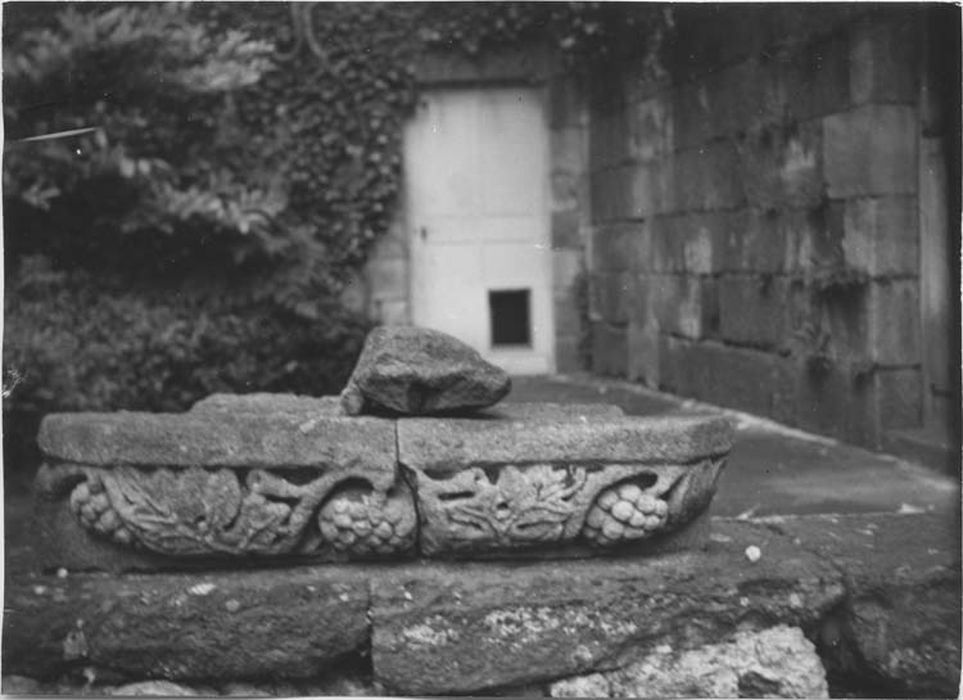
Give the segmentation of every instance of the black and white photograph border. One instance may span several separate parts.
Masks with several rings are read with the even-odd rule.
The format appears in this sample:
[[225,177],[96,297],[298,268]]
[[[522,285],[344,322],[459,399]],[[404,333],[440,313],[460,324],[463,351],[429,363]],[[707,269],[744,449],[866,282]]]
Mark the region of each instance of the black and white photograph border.
[[961,6],[952,3],[362,2],[7,2],[3,4],[3,420],[4,574],[0,691],[4,696],[327,697],[958,697],[961,691]]

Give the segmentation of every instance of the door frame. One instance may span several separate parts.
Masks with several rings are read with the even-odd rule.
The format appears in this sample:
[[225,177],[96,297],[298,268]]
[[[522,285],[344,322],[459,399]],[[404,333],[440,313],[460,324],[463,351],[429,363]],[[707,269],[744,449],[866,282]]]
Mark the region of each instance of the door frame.
[[[419,100],[430,94],[521,88],[533,95],[538,107],[544,142],[544,164],[541,186],[543,191],[541,216],[544,222],[544,233],[539,245],[545,250],[542,257],[544,285],[538,292],[543,298],[544,316],[541,320],[530,306],[531,331],[534,338],[536,319],[545,323],[545,348],[539,356],[544,356],[545,370],[512,372],[512,365],[521,366],[527,364],[516,360],[525,356],[532,356],[532,349],[507,346],[496,349],[492,347],[490,336],[488,348],[478,348],[497,364],[506,364],[510,373],[526,374],[535,373],[554,373],[556,369],[556,336],[554,300],[554,266],[552,256],[552,240],[551,179],[552,165],[551,136],[549,120],[549,86],[541,81],[508,79],[504,80],[440,81],[419,86]],[[411,198],[409,174],[405,172],[400,190],[401,220],[405,229],[409,262],[409,273],[407,277],[407,293],[412,323],[418,323],[424,294],[430,293],[420,288],[423,262],[418,254],[419,222],[415,221]],[[403,149],[407,149],[409,144],[403,143]],[[536,293],[533,286],[532,297]]]

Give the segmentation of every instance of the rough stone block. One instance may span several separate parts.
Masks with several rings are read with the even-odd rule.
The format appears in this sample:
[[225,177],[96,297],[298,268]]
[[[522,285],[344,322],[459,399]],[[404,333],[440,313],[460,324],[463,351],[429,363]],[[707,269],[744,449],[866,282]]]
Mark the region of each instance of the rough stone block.
[[874,382],[857,380],[848,362],[833,362],[827,367],[812,367],[804,359],[794,361],[794,385],[791,397],[791,423],[803,429],[873,448],[878,447],[880,429],[876,387]]
[[830,562],[845,575],[849,594],[847,605],[820,630],[820,638],[830,670],[865,678],[875,676],[891,691],[909,697],[953,697],[959,692],[961,640],[960,527],[959,512],[939,512],[922,514],[888,515],[882,514],[783,518],[772,526],[824,561]]
[[728,141],[715,141],[703,147],[688,149],[676,153],[673,160],[673,188],[675,195],[672,208],[665,210],[682,211],[701,211],[715,209],[729,209],[739,207],[745,203],[747,194],[744,184],[744,178],[732,175],[740,171],[740,158],[735,145]]
[[262,677],[312,677],[365,644],[369,637],[369,592],[365,579],[334,571],[304,568],[256,572],[244,571],[138,576],[72,575],[66,578],[19,576],[8,580],[5,590],[3,661],[5,673],[17,672],[33,677],[55,677],[77,664],[142,678],[190,679],[195,678],[232,680]]
[[628,104],[628,135],[630,156],[639,161],[651,161],[662,157],[673,151],[674,135],[674,122],[672,104],[661,95],[638,101]]
[[615,273],[603,273],[593,274],[591,278],[591,292],[594,298],[594,307],[604,320],[616,324],[623,324],[627,322],[633,288],[633,275],[628,272],[619,272]]
[[657,389],[660,384],[660,368],[659,354],[660,350],[658,321],[653,318],[641,324],[634,319],[630,322],[628,332],[628,379],[633,380],[640,380],[651,388]]
[[600,170],[592,169],[590,187],[591,191],[592,215],[593,222],[603,223],[624,220],[632,217],[634,211],[632,201],[632,186],[631,175],[634,166],[621,166]]
[[[827,354],[844,369],[856,372],[861,364],[865,367],[872,362],[872,338],[870,330],[871,315],[870,310],[872,300],[869,283],[854,284],[823,290],[815,298],[803,299],[794,318],[793,340],[800,356],[805,357],[821,354]],[[821,338],[808,332],[806,321],[812,322],[815,318],[817,327],[828,336],[829,343],[826,349],[820,348]],[[802,287],[797,286],[797,290],[802,294]]]
[[745,212],[741,211],[721,211],[697,212],[658,217],[653,220],[650,250],[646,260],[640,262],[640,271],[685,273],[701,275],[713,274],[723,271],[729,239],[743,235]]
[[369,332],[357,363],[341,395],[344,411],[351,415],[367,412],[386,412],[404,415],[421,415],[437,412],[470,410],[492,405],[507,395],[511,387],[510,377],[500,368],[484,360],[476,350],[454,337],[436,330],[411,326],[380,326]]
[[657,290],[658,318],[661,331],[675,334],[683,337],[695,339],[702,338],[706,332],[705,322],[712,313],[705,303],[711,295],[711,290],[703,284],[703,280],[689,275],[678,275],[651,279],[654,286]]
[[686,235],[680,230],[682,221],[687,215],[664,215],[655,217],[651,222],[645,255],[640,256],[638,269],[643,272],[650,272],[663,274],[668,273],[680,274],[685,272],[684,244],[687,239]]
[[663,337],[660,352],[660,373],[662,387],[675,393],[724,406],[781,419],[789,418],[793,399],[795,374],[787,361],[773,354],[728,346],[713,341],[693,342]]
[[789,339],[790,284],[784,277],[768,276],[727,275],[720,278],[718,283],[720,330],[722,338],[735,343],[762,348],[779,348],[785,346]]
[[876,374],[880,421],[882,429],[918,427],[921,423],[922,413],[923,380],[920,369],[913,368],[894,370],[878,370]]
[[631,216],[638,218],[649,217],[673,210],[676,195],[672,180],[674,155],[670,154],[656,161],[640,163],[629,167],[626,178],[630,199],[628,211]]
[[714,222],[703,216],[689,217],[684,218],[683,267],[688,274],[705,275],[715,272],[719,237],[710,227]]
[[736,143],[737,156],[728,177],[742,182],[748,204],[761,209],[799,208],[818,205],[822,201],[824,185],[823,181],[821,131],[819,122],[766,124],[747,131]]
[[653,280],[658,277],[644,273],[634,276],[633,281],[633,291],[628,308],[629,324],[640,328],[647,325],[658,325],[658,303],[657,290],[653,290]]
[[851,40],[849,78],[853,103],[878,102],[889,103],[894,102],[913,103],[918,99],[919,79],[919,55],[920,17],[905,12],[902,17],[867,18],[854,29]]
[[627,331],[625,327],[614,326],[604,322],[598,321],[591,324],[591,338],[592,371],[604,375],[625,376],[627,371]]
[[671,92],[671,106],[673,117],[673,144],[676,149],[688,149],[701,146],[713,136],[715,118],[720,115],[723,105],[711,98],[718,97],[717,93],[709,91],[705,78],[674,87]]
[[824,117],[822,139],[824,175],[830,198],[843,198],[895,194],[916,194],[918,182],[917,157],[918,124],[916,110],[910,106],[870,104],[844,113]]
[[633,255],[635,248],[635,238],[639,235],[642,225],[634,223],[630,224],[621,223],[597,226],[594,231],[592,247],[592,271],[607,272],[621,272],[631,270],[633,266]]
[[807,43],[793,54],[788,64],[777,65],[777,79],[783,83],[787,107],[792,118],[803,121],[837,112],[845,111],[850,106],[850,43],[844,31]]
[[782,72],[790,59],[788,56],[777,58],[766,50],[744,62],[741,70],[737,70],[733,89],[739,91],[729,96],[732,111],[736,116],[734,123],[736,137],[747,130],[758,131],[768,128],[781,128],[787,126],[788,108],[788,85]]
[[917,365],[921,360],[920,333],[919,329],[920,317],[919,282],[913,278],[908,280],[881,280],[873,283],[870,287],[870,321],[871,345],[876,363],[884,366]]
[[[395,692],[415,694],[476,693],[483,689],[550,680],[627,665],[630,660],[668,646],[673,652],[725,641],[741,626],[752,628],[761,620],[777,620],[785,625],[807,627],[843,599],[842,577],[828,562],[797,547],[763,527],[722,521],[714,525],[713,543],[707,551],[640,559],[607,560],[604,564],[584,561],[498,565],[463,564],[425,568],[400,567],[372,580],[372,656],[376,677]],[[762,558],[752,565],[743,554],[749,544],[760,547]]]
[[676,653],[667,648],[651,653],[621,669],[571,678],[553,683],[550,688],[551,697],[610,697],[659,698],[682,697],[755,697],[822,698],[829,697],[825,671],[814,646],[799,628],[779,626],[766,629],[737,632],[732,640]]
[[607,113],[596,113],[589,128],[589,163],[592,170],[610,168],[624,164],[629,159],[630,155],[628,148],[628,136],[625,110],[623,108]]
[[919,240],[919,225],[917,200],[915,196],[849,199],[845,203],[845,234],[842,244],[847,266],[864,271],[872,276],[897,275],[917,275],[919,270],[918,250]]
[[765,98],[767,87],[774,79],[772,66],[755,58],[749,58],[706,76],[705,81],[709,102],[716,107],[710,124],[712,137],[729,136],[771,121],[777,117]]
[[720,337],[721,331],[721,303],[719,293],[719,280],[715,277],[699,277],[700,297],[699,338],[716,339]]
[[805,226],[805,217],[798,211],[761,210],[753,208],[729,214],[726,221],[721,267],[722,271],[729,272],[780,273],[790,269],[793,252],[798,237],[797,232]]

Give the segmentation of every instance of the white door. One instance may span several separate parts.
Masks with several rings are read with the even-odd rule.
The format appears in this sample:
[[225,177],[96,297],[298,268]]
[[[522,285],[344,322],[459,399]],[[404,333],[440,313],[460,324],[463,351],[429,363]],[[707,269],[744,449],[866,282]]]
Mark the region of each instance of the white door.
[[513,374],[553,372],[554,368],[554,334],[552,312],[548,193],[548,136],[543,114],[542,93],[537,89],[523,87],[431,90],[424,93],[404,136],[408,220],[412,269],[412,313],[414,324],[447,332],[477,349],[485,358]]

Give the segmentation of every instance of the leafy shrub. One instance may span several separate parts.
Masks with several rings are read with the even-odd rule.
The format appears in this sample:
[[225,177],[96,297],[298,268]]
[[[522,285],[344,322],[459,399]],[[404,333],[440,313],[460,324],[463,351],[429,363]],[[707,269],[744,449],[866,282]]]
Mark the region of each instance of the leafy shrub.
[[32,466],[36,459],[32,442],[41,416],[50,411],[183,410],[202,397],[214,392],[278,391],[316,395],[337,393],[348,378],[368,328],[367,321],[331,303],[323,317],[313,321],[284,311],[269,303],[242,303],[220,297],[218,288],[193,287],[132,289],[129,283],[93,278],[85,272],[54,272],[43,258],[28,256],[7,283],[4,307],[5,462],[14,468]]

